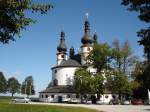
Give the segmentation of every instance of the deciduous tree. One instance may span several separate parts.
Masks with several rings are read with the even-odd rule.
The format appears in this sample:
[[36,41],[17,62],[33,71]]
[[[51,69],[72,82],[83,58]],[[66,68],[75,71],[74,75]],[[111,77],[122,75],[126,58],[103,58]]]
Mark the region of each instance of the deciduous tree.
[[4,43],[9,43],[9,41],[15,41],[16,39],[16,37],[20,37],[21,30],[25,29],[26,27],[35,22],[31,16],[27,15],[30,12],[34,13],[35,12],[40,12],[41,14],[45,14],[47,13],[49,9],[53,8],[54,7],[50,4],[46,4],[38,3],[37,1],[33,0],[0,0],[0,43],[6,44]]
[[95,44],[92,51],[90,53],[88,57],[87,56],[88,63],[89,61],[91,65],[95,68],[96,68],[98,73],[99,73],[104,69],[109,68],[110,65],[109,65],[111,61],[110,61],[112,57],[112,51],[110,47],[106,44]]
[[25,94],[29,96],[30,95],[34,95],[35,93],[34,87],[33,78],[32,76],[27,76],[29,77],[26,77],[24,82],[22,83],[21,92],[23,94]]
[[16,78],[12,77],[8,79],[8,91],[12,94],[12,98],[13,97],[15,93],[19,93],[20,91],[20,84],[18,80]]
[[3,73],[4,72],[0,72],[0,93],[6,93],[7,91],[7,81]]
[[[148,23],[150,22],[150,0],[122,0],[122,4],[126,6],[127,6],[129,11],[134,11],[138,13],[138,18],[142,21]],[[137,33],[139,37],[140,37],[142,38],[138,41],[139,43],[139,44],[144,46],[144,52],[148,60],[150,60],[150,26],[148,26],[148,28],[141,29],[138,33]]]

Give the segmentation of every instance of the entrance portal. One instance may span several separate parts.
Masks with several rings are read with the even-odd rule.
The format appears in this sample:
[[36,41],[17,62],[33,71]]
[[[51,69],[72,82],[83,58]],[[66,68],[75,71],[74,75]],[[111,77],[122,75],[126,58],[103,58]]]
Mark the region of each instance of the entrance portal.
[[58,96],[58,102],[61,103],[62,103],[62,96]]
[[91,97],[92,104],[96,104],[96,97],[97,96],[93,95]]

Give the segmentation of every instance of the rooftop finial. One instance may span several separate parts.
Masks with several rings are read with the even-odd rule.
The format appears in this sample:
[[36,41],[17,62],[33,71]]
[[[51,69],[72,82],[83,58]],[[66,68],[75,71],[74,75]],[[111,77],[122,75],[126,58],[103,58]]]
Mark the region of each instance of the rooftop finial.
[[85,12],[85,17],[87,21],[89,16],[89,15],[88,11],[86,14]]

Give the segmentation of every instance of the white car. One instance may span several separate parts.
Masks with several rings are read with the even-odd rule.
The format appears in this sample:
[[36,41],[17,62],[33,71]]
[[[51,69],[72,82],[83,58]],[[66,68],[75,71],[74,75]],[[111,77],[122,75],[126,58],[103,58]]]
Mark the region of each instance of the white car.
[[123,101],[123,105],[130,105],[131,104],[130,101],[126,100],[127,101]]
[[88,104],[92,104],[92,101],[91,100],[87,100],[86,103]]
[[80,100],[76,98],[72,98],[69,102],[70,103],[80,103]]
[[99,100],[98,99],[97,104],[101,104],[100,105],[105,103],[101,100]]
[[23,97],[25,98],[18,98],[12,99],[12,102],[17,103],[29,103],[31,100],[29,98]]

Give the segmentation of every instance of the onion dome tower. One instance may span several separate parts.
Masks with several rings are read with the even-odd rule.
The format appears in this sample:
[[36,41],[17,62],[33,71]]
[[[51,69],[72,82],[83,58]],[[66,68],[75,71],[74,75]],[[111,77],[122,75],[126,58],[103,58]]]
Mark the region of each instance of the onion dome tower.
[[70,54],[70,59],[74,59],[74,48],[73,45],[70,49],[69,56]]
[[92,49],[93,49],[93,44],[92,46],[93,42],[93,38],[90,33],[90,22],[88,20],[88,13],[86,13],[86,17],[84,25],[84,34],[81,40],[82,44],[81,49],[81,53],[80,51],[81,55],[81,63],[82,65],[86,64],[86,58],[89,54]]
[[61,31],[61,36],[60,34],[61,39],[60,37],[60,43],[58,47],[57,48],[58,53],[57,54],[57,65],[60,65],[62,61],[65,61],[67,59],[66,54],[67,48],[65,42],[65,35],[64,31]]
[[84,25],[84,34],[81,40],[82,44],[84,45],[88,45],[92,44],[93,40],[91,35],[90,34],[90,24],[88,20],[89,19],[86,19]]
[[98,43],[98,39],[97,41],[98,37],[96,33],[93,35],[93,41],[94,45]]

